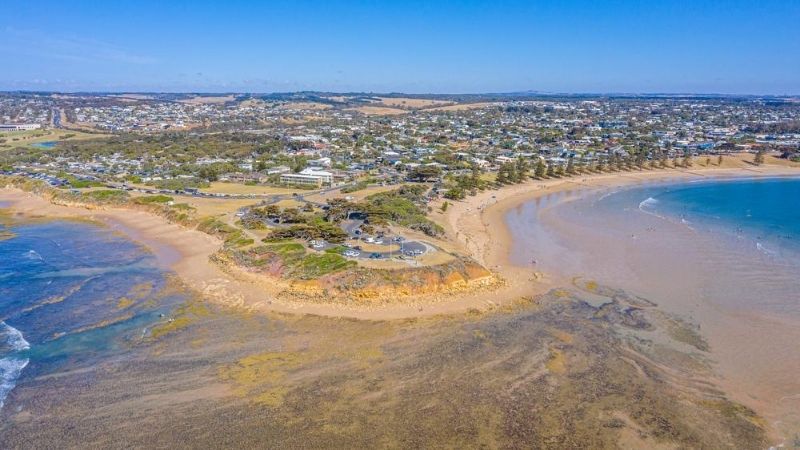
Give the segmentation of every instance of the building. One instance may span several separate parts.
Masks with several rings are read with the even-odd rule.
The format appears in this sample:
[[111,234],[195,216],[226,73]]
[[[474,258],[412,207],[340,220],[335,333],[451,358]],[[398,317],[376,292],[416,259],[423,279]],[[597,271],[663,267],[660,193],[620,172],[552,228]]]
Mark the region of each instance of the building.
[[313,185],[319,186],[324,185],[331,185],[333,181],[333,174],[329,172],[310,168],[306,168],[299,173],[285,173],[280,176],[281,183],[290,184]]
[[39,129],[41,128],[41,124],[35,123],[30,124],[0,124],[0,131],[21,131]]

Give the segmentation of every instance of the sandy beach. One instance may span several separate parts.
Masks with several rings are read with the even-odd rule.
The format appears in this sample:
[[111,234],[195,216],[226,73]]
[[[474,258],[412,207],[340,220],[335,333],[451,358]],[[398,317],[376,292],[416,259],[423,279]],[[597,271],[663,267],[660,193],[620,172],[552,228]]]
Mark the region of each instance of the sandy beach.
[[222,305],[254,311],[269,311],[377,320],[455,314],[475,309],[485,311],[497,308],[520,299],[543,293],[564,281],[559,273],[540,273],[534,266],[522,267],[511,263],[509,256],[512,242],[505,220],[506,212],[538,197],[581,190],[602,189],[659,181],[714,177],[726,178],[789,175],[798,173],[797,169],[778,166],[763,166],[751,168],[645,171],[587,175],[573,178],[548,180],[532,180],[522,184],[482,192],[463,201],[453,203],[447,212],[436,217],[445,228],[447,237],[462,251],[498,275],[504,282],[502,286],[464,294],[424,296],[415,301],[395,305],[363,306],[330,305],[281,300],[276,297],[283,288],[279,281],[231,268],[225,269],[208,259],[222,247],[222,241],[205,233],[168,222],[165,218],[143,211],[118,208],[89,209],[84,207],[56,205],[34,194],[11,188],[0,189],[0,201],[8,203],[12,211],[25,217],[68,218],[101,222],[148,248],[164,266],[174,271],[189,286],[209,299]]
[[505,218],[507,212],[526,202],[545,196],[562,193],[570,194],[580,191],[607,189],[669,180],[676,181],[696,179],[788,176],[800,174],[800,169],[778,166],[762,166],[751,168],[737,168],[682,170],[666,170],[596,174],[573,178],[546,180],[532,180],[524,184],[509,186],[499,190],[482,192],[461,202],[453,202],[444,215],[444,224],[448,237],[459,245],[462,250],[512,283],[516,280],[534,277],[538,280],[539,291],[556,285],[561,275],[555,273],[537,273],[534,267],[522,267],[514,265],[509,259],[510,249],[513,244]]

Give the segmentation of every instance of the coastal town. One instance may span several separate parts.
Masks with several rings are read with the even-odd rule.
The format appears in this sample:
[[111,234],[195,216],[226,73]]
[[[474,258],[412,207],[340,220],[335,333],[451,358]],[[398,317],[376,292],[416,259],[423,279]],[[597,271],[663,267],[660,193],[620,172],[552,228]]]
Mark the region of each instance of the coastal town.
[[[117,180],[135,177],[148,181],[187,179],[186,185],[218,180],[264,184],[331,186],[371,177],[385,182],[446,180],[475,170],[498,175],[505,164],[526,160],[532,170],[540,160],[555,171],[621,163],[643,164],[664,159],[702,158],[734,153],[764,151],[795,159],[800,145],[800,103],[796,99],[768,98],[621,97],[603,98],[526,96],[409,98],[360,95],[291,94],[266,96],[117,95],[44,95],[15,93],[0,96],[0,126],[8,133],[0,137],[0,162],[4,168],[48,172],[65,171],[75,176]],[[59,130],[63,139],[46,131]]]
[[488,96],[415,96],[307,93],[259,95],[137,94],[56,94],[12,93],[0,95],[0,175],[38,181],[78,198],[159,203],[232,228],[241,249],[232,257],[249,266],[265,264],[253,242],[289,239],[307,247],[312,255],[326,255],[325,269],[309,270],[308,276],[340,271],[353,263],[384,268],[439,265],[456,257],[434,215],[444,213],[449,205],[481,192],[534,179],[540,180],[621,171],[706,168],[762,164],[766,159],[790,166],[800,161],[800,102],[793,98],[661,97],[605,97],[524,95]]
[[0,7],[0,309],[0,449],[693,449],[800,450],[800,20],[800,1],[509,1],[386,2],[378,1],[120,2],[29,0]]

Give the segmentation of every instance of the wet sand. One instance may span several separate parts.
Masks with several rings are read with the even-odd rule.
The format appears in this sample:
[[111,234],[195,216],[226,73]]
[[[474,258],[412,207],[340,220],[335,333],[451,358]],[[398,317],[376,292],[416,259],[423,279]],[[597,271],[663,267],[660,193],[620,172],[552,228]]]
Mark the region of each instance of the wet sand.
[[[80,364],[20,382],[9,398],[9,407],[0,411],[0,436],[10,448],[92,447],[253,448],[391,448],[448,447],[471,448],[763,448],[768,445],[758,415],[728,400],[724,394],[703,379],[710,371],[703,352],[703,341],[690,326],[658,311],[650,302],[604,286],[575,283],[568,292],[557,290],[488,315],[373,321],[299,315],[254,314],[203,306],[203,301],[191,300],[175,313],[176,321],[186,325],[130,345],[125,354],[88,367]],[[670,329],[685,337],[680,343],[670,337]]]
[[634,205],[630,210],[608,211],[591,206],[604,195],[595,190],[584,190],[527,203],[509,211],[506,216],[515,239],[520,243],[511,254],[513,262],[523,265],[535,257],[544,272],[560,273],[563,278],[583,276],[642,295],[656,302],[660,309],[697,324],[708,341],[715,374],[709,378],[733,398],[765,415],[771,426],[775,443],[785,442],[800,432],[800,352],[800,320],[794,300],[799,285],[791,267],[777,266],[751,248],[733,247],[700,230],[642,213]]

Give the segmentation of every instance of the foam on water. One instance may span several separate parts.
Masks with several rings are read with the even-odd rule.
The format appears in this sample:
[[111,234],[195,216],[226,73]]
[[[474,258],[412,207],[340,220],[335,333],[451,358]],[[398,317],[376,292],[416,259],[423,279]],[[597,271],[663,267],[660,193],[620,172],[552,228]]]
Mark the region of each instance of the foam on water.
[[29,259],[43,261],[43,258],[40,254],[34,250],[30,250],[24,255]]
[[29,362],[27,358],[16,355],[16,353],[29,349],[30,345],[25,339],[23,335],[20,331],[4,322],[0,322],[0,341],[4,350],[0,362],[0,408],[4,407],[4,402],[7,396],[16,385],[17,380]]

